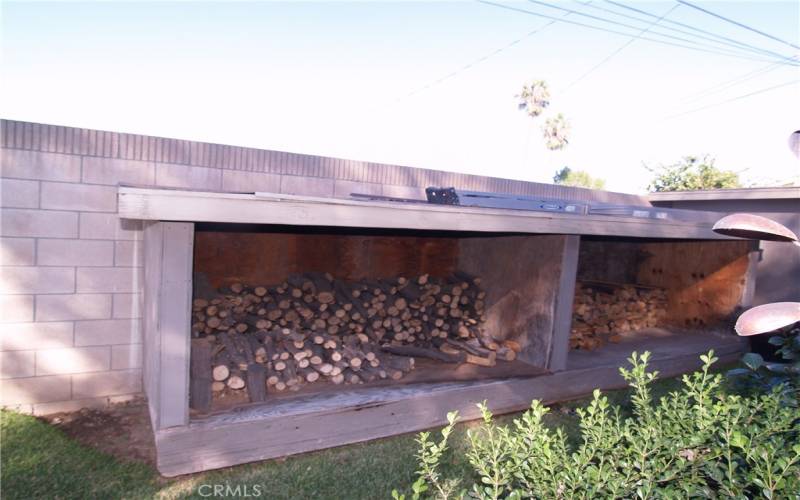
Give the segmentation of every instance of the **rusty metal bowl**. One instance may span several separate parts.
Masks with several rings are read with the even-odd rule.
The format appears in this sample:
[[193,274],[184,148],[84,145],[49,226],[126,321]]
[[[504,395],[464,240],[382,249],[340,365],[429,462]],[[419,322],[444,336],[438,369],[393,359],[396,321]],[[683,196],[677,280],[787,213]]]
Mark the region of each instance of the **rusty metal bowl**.
[[767,218],[756,215],[744,213],[736,213],[724,217],[716,222],[712,229],[714,232],[730,236],[751,239],[757,239],[770,241],[793,242],[797,243],[798,239],[796,234],[779,223]]
[[800,321],[800,303],[796,302],[779,302],[762,305],[752,308],[740,315],[735,325],[735,330],[739,336],[748,336],[769,333],[792,325]]

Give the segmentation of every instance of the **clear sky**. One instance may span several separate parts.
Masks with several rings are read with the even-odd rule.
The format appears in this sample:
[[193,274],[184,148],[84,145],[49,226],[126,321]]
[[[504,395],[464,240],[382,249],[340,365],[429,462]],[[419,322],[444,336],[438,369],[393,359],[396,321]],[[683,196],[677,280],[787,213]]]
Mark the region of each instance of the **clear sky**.
[[[800,70],[763,53],[735,51],[757,61],[635,40],[582,79],[578,79],[656,21],[603,0],[567,0],[548,3],[636,26],[620,27],[526,1],[502,2],[506,5],[564,19],[535,32],[550,20],[478,2],[182,2],[2,3],[2,112],[4,118],[333,156],[520,179],[549,182],[555,170],[566,165],[606,179],[609,190],[643,192],[650,176],[641,164],[671,163],[686,155],[713,154],[719,166],[741,172],[746,182],[800,181],[800,164],[787,147],[789,133],[800,128]],[[800,53],[795,49],[676,2],[628,1],[623,3],[665,18],[649,29],[689,39],[662,26],[688,30],[665,20],[677,21],[790,58]],[[700,1],[692,3],[800,46],[800,1]],[[515,96],[525,82],[545,78],[554,92],[550,111],[563,113],[572,125],[571,142],[565,151],[551,153],[542,146],[540,125],[517,110]],[[671,42],[724,50],[734,49],[693,37],[689,43],[661,37]],[[626,36],[568,24],[566,19],[630,33]],[[762,68],[766,70],[735,85],[712,88]],[[644,22],[613,15],[601,8],[641,17]]]

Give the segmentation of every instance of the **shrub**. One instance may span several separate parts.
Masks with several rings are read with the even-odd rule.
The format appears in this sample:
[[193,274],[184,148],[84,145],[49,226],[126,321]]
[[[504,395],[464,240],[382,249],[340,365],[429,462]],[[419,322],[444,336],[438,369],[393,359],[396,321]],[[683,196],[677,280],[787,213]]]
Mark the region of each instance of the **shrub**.
[[[777,347],[775,355],[784,361],[780,362],[766,362],[760,354],[753,352],[748,353],[743,356],[741,361],[744,367],[729,370],[727,374],[742,387],[749,389],[761,390],[779,385],[783,386],[784,390],[789,393],[796,393],[800,388],[800,326],[786,328],[769,338],[768,343]],[[786,404],[796,404],[798,399],[790,397]]]
[[[477,428],[469,430],[467,456],[473,476],[459,479],[441,477],[439,465],[448,451],[448,440],[458,416],[451,414],[438,442],[433,441],[430,433],[421,433],[418,438],[419,479],[411,486],[412,498],[659,498],[716,497],[743,498],[794,498],[800,490],[800,417],[796,409],[785,404],[786,392],[779,387],[764,393],[747,396],[726,393],[722,388],[723,376],[709,371],[715,360],[713,352],[701,357],[704,364],[701,370],[683,377],[682,388],[654,402],[648,387],[658,374],[646,371],[650,353],[630,356],[631,369],[619,369],[631,388],[631,413],[611,406],[607,398],[596,390],[590,405],[577,411],[580,422],[581,440],[571,444],[562,429],[549,429],[542,421],[549,408],[534,400],[530,409],[507,426],[496,425],[485,404],[478,405],[484,420]],[[395,491],[392,496],[401,500],[405,497]]]

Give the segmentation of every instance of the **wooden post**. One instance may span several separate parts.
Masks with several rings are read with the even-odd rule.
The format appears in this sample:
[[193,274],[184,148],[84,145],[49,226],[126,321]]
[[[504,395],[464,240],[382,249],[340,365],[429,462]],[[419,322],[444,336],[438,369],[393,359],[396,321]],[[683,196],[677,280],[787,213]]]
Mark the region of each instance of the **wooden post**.
[[572,322],[572,310],[576,284],[580,236],[574,235],[566,235],[564,243],[564,247],[561,262],[561,273],[558,284],[558,290],[555,300],[552,342],[550,356],[547,367],[550,371],[561,371],[566,369],[567,360]]
[[190,342],[192,283],[192,267],[194,223],[156,222],[146,225],[144,232],[145,273],[144,294],[145,309],[144,334],[144,382],[153,428],[160,429],[188,424]]
[[489,238],[462,238],[459,242],[459,270],[481,277],[486,291],[486,319],[484,326],[487,333],[499,341],[512,339],[522,347],[516,359],[531,365],[554,371],[564,369],[570,328],[572,296],[574,292],[579,236],[555,234],[549,235],[497,236]]
[[748,308],[752,307],[755,294],[757,271],[758,263],[761,259],[761,241],[754,241],[750,251],[748,254],[748,264],[744,278],[745,282],[740,301],[740,306],[744,308]]
[[212,345],[204,339],[191,339],[191,346],[190,395],[189,404],[192,409],[202,412],[206,412],[210,409],[212,394],[211,388],[212,380]]

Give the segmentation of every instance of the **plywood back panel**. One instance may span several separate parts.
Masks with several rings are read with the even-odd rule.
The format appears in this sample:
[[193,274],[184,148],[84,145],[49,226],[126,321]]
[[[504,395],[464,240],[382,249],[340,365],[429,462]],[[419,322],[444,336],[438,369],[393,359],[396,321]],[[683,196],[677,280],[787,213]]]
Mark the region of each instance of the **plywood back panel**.
[[713,324],[730,316],[740,304],[747,283],[746,276],[750,261],[751,241],[728,241],[722,242],[694,241],[690,242],[669,242],[647,243],[639,245],[642,257],[637,276],[638,283],[666,288],[668,295],[668,322],[677,326],[688,327],[701,327]]
[[[485,238],[464,238],[460,243],[459,269],[482,278],[482,286],[486,291],[487,318],[484,327],[494,338],[519,341],[523,348],[520,359],[536,366],[550,369],[550,358],[553,348],[557,299],[564,263],[564,253],[568,236],[558,235],[528,235]],[[577,258],[577,244],[573,250]],[[571,309],[571,301],[566,308]],[[574,258],[570,265],[575,266]]]
[[[747,272],[750,262],[753,243],[746,241],[658,241],[636,240],[606,240],[591,239],[582,240],[578,268],[578,280],[654,286],[666,289],[668,298],[667,325],[692,328],[711,325],[729,317],[741,303],[748,283]],[[748,286],[753,285],[751,278]]]
[[582,238],[580,246],[578,269],[577,273],[579,281],[601,281],[619,283],[634,283],[637,278],[638,268],[641,257],[640,245],[634,242],[626,241],[601,241]]
[[438,276],[447,276],[456,270],[458,246],[456,238],[417,236],[271,233],[267,232],[234,232],[198,231],[196,235],[195,254],[195,272],[204,274],[210,285],[216,288],[238,281],[251,284],[276,284],[284,281],[289,274],[307,272],[329,272],[337,278],[351,280],[418,275],[427,273]]

